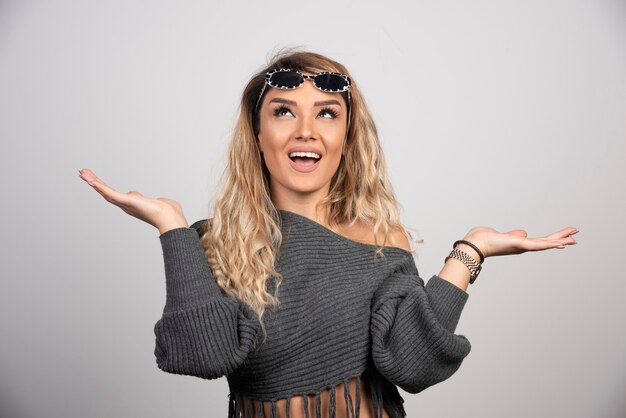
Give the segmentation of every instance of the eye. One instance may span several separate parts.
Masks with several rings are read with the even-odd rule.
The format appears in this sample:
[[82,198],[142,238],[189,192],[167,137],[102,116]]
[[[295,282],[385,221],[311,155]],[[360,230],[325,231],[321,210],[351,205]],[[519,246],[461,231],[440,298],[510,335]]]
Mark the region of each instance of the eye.
[[275,109],[273,113],[275,117],[288,116],[290,115],[293,116],[293,114],[291,110],[287,106],[283,105],[281,105]]
[[338,112],[330,107],[326,107],[321,109],[318,115],[318,117],[332,119],[334,119],[338,117]]

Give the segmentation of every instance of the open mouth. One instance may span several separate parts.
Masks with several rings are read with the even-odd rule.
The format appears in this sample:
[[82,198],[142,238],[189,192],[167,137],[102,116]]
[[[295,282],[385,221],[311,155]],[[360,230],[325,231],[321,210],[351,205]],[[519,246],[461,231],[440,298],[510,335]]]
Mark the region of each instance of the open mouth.
[[322,157],[318,154],[313,152],[293,152],[289,154],[289,158],[293,161],[298,163],[307,164],[314,164],[319,161]]
[[311,171],[317,164],[321,160],[321,156],[314,152],[293,152],[289,154],[289,159],[293,162],[292,165],[296,170],[306,172]]

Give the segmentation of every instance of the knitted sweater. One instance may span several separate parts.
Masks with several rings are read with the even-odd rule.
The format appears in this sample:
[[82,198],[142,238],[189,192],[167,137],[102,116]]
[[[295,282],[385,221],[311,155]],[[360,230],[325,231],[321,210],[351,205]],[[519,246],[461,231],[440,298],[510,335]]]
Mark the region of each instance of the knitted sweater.
[[[261,339],[258,318],[249,305],[222,292],[213,277],[199,238],[207,221],[198,221],[189,228],[177,228],[160,235],[164,258],[166,282],[166,302],[162,318],[155,324],[157,366],[164,371],[210,379],[227,376],[230,392],[229,418],[239,417],[244,406],[249,417],[254,405],[271,403],[271,417],[276,418],[276,400],[287,399],[287,418],[290,397],[314,394],[316,405],[316,416],[320,417],[320,392],[344,383],[347,417],[358,414],[360,403],[359,386],[353,401],[346,383],[352,378],[364,375],[370,389],[376,418],[381,417],[383,407],[391,418],[406,417],[398,387],[415,394],[452,376],[470,350],[469,340],[454,332],[468,294],[435,274],[426,285],[419,276],[412,254],[398,247],[384,247],[384,257],[375,257],[376,246],[350,240],[301,215],[281,210],[279,214],[283,238],[276,269],[284,276],[278,292],[279,308],[265,313],[266,340]],[[335,418],[335,390],[330,391],[329,416]],[[259,402],[242,405],[242,396]],[[307,396],[303,396],[308,417]],[[268,290],[274,290],[272,279]]]

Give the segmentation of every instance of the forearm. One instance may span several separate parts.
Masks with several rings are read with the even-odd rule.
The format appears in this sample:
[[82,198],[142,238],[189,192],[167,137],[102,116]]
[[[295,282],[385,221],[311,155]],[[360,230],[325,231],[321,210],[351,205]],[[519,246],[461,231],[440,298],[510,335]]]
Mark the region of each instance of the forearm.
[[159,230],[159,234],[162,235],[167,232],[179,228],[188,228],[189,224],[184,217],[179,217],[181,218],[168,220],[168,221],[158,225],[157,228]]
[[[439,273],[439,277],[453,284],[466,292],[470,279],[470,271],[462,262],[454,258],[449,258]],[[476,260],[480,260],[478,253],[473,248],[461,243],[456,248],[466,253]]]

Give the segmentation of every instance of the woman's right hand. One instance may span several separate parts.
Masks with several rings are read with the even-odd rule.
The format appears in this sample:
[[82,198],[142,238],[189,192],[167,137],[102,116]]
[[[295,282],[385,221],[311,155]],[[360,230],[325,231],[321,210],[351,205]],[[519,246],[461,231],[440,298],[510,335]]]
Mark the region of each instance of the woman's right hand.
[[159,230],[160,235],[172,229],[183,227],[188,227],[181,205],[176,201],[166,198],[156,198],[156,199],[144,197],[141,193],[134,191],[130,191],[126,193],[119,192],[109,186],[102,181],[89,169],[79,169],[80,177],[89,184],[109,202],[120,208],[125,212],[130,215],[154,226]]

